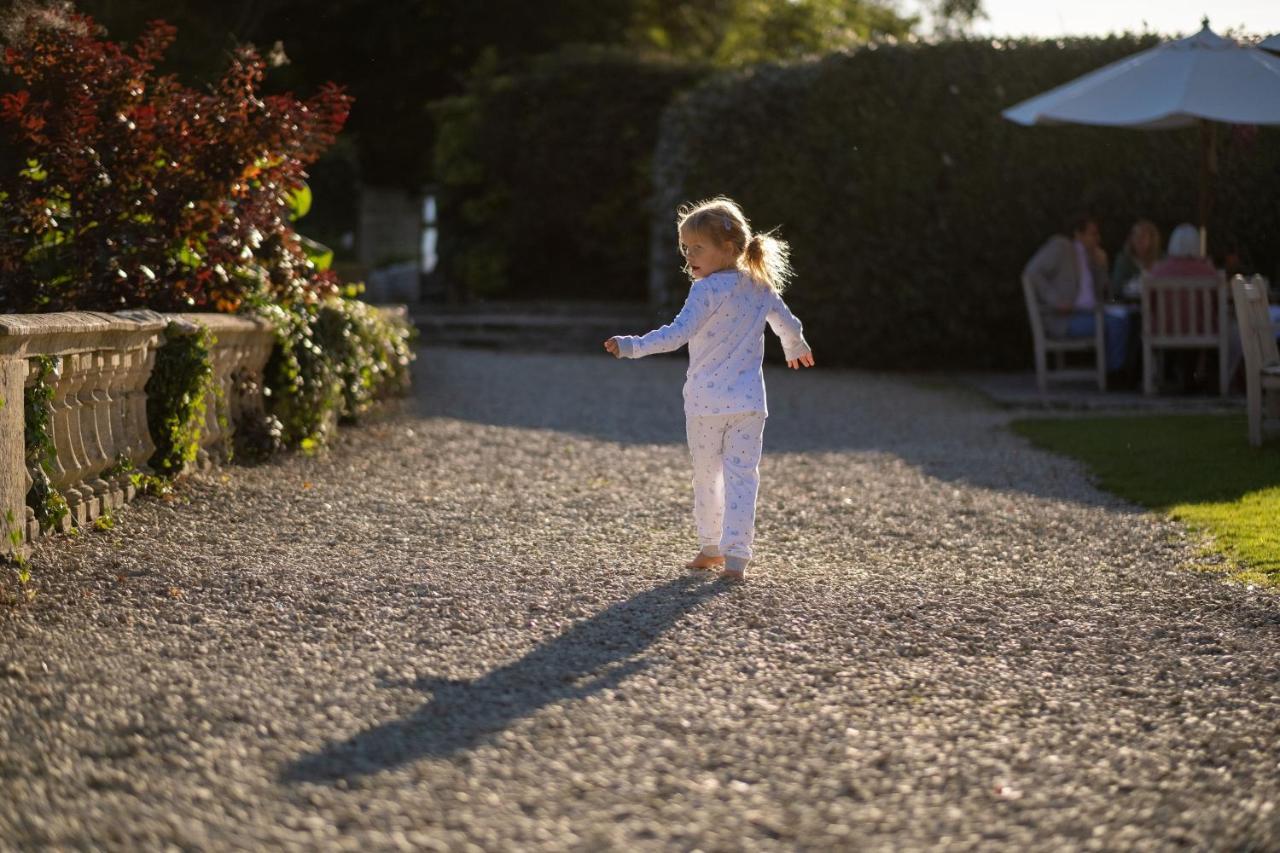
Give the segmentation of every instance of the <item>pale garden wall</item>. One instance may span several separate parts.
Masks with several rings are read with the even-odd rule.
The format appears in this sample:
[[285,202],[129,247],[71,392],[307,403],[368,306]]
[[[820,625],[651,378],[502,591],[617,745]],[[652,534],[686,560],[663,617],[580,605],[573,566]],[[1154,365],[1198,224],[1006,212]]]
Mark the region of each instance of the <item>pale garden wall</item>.
[[145,390],[168,322],[206,325],[216,338],[211,357],[220,394],[208,395],[200,461],[208,461],[230,439],[227,431],[246,416],[262,409],[262,374],[274,342],[273,331],[264,320],[209,314],[164,315],[148,311],[109,313],[87,312],[0,316],[0,500],[0,555],[25,554],[28,543],[43,533],[25,499],[33,479],[25,460],[24,388],[36,379],[29,362],[37,356],[53,356],[52,439],[57,452],[51,482],[67,499],[70,512],[63,525],[86,525],[135,496],[128,472],[109,474],[124,461],[143,471],[155,447],[148,429]]

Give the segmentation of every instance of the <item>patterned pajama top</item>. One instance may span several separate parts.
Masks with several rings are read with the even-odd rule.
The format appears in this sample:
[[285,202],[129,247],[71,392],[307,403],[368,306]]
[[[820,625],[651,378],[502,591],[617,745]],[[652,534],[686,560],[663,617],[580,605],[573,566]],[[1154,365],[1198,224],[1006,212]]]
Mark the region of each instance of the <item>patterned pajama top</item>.
[[766,323],[781,340],[787,361],[804,356],[811,351],[803,336],[802,325],[774,290],[740,270],[721,270],[693,283],[684,305],[671,323],[641,336],[618,336],[619,355],[629,359],[674,350],[688,342],[690,362],[684,389],[685,416],[716,415],[746,412],[767,412],[763,374],[764,330]]

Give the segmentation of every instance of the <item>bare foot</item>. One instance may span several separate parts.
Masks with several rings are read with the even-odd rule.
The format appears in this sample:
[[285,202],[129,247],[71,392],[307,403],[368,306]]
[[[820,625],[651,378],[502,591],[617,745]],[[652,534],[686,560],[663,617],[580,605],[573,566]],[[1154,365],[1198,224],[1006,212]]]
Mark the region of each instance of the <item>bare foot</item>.
[[723,568],[719,574],[721,580],[732,582],[745,582],[745,571],[737,569]]
[[712,570],[724,566],[726,559],[722,556],[707,556],[700,551],[692,561],[685,565],[687,569]]

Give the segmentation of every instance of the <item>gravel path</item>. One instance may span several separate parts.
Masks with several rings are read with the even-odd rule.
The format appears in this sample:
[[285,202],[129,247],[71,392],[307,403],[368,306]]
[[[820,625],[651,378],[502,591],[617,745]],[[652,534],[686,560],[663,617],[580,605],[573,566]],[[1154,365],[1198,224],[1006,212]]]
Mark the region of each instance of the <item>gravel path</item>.
[[963,394],[851,371],[772,372],[756,559],[745,587],[706,581],[679,568],[693,549],[677,358],[618,363],[602,355],[525,355],[426,348],[417,366],[418,395],[404,413],[346,433],[332,454],[199,475],[172,501],[146,499],[120,513],[115,530],[39,545],[34,561],[40,592],[33,606],[0,615],[0,844],[4,849],[627,849],[1280,849],[1280,598],[1187,567],[1203,559],[1181,529],[1097,492],[1075,464],[1036,451],[1002,428],[1007,416]]

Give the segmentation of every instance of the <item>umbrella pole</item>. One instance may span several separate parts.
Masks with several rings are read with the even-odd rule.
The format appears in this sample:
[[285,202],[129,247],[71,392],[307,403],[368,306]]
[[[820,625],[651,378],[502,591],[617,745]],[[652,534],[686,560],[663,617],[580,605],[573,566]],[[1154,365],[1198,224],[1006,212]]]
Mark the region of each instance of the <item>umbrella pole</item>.
[[1216,135],[1214,127],[1208,120],[1199,120],[1201,162],[1200,167],[1198,215],[1200,239],[1200,252],[1203,257],[1207,257],[1207,226],[1212,205],[1211,190],[1211,174],[1214,169],[1216,154]]

